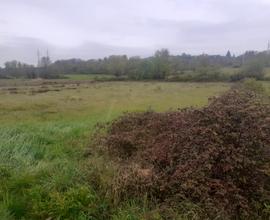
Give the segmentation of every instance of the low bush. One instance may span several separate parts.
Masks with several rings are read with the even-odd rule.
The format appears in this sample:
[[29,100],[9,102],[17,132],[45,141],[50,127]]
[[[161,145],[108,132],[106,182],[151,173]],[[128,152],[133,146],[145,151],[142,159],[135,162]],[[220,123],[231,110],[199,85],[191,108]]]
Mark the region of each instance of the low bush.
[[257,81],[254,79],[247,79],[243,82],[242,87],[245,89],[250,90],[257,93],[261,93],[262,94],[266,92],[264,87],[262,83]]
[[237,81],[242,80],[246,78],[253,78],[257,80],[263,80],[265,76],[264,67],[261,63],[256,62],[252,62],[247,64],[246,64],[241,71],[232,75],[231,74],[230,80],[233,81]]
[[[248,90],[233,89],[220,97],[211,99],[207,107],[200,109],[189,108],[175,112],[159,113],[152,112],[127,114],[117,119],[109,126],[107,135],[103,140],[103,146],[119,164],[119,171],[113,184],[114,198],[124,199],[136,197],[140,198],[145,194],[162,207],[170,207],[164,213],[173,207],[181,212],[186,207],[185,213],[191,213],[194,219],[207,219],[211,218],[228,219],[270,219],[269,211],[270,197],[270,174],[269,170],[270,158],[270,107],[268,102],[252,91]],[[191,204],[180,208],[180,204]]]
[[170,77],[168,80],[171,81],[194,82],[210,82],[227,81],[229,80],[229,76],[225,74],[220,72],[218,69],[212,68],[201,68],[195,71],[190,71],[186,73],[180,74],[175,75]]

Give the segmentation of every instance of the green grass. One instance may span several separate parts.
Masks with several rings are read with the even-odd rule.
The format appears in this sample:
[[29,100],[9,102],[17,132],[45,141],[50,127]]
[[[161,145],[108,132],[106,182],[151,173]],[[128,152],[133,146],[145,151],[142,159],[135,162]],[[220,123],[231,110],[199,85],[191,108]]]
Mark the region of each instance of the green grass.
[[265,71],[265,76],[270,78],[270,68],[266,68]]
[[171,109],[175,109],[190,106],[201,106],[207,103],[208,97],[219,93],[226,90],[230,85],[222,83],[207,83],[203,84],[195,83],[181,83],[123,82],[107,82],[105,83],[93,83],[85,86],[83,85],[74,90],[64,89],[58,92],[53,91],[34,95],[24,94],[11,94],[3,93],[0,97],[0,123],[16,124],[30,122],[35,123],[39,122],[72,121],[82,121],[86,123],[89,121],[98,121],[101,119],[109,120],[114,116],[126,111],[142,111],[150,108],[157,111],[165,111]]
[[113,79],[114,77],[115,76],[104,74],[65,74],[67,75],[63,75],[68,79],[73,80],[92,80],[109,79]]
[[[18,89],[18,94],[11,94],[6,91],[0,91],[0,219],[109,219],[161,219],[158,210],[149,208],[148,204],[144,202],[127,201],[120,204],[115,204],[109,190],[114,171],[114,167],[109,160],[93,151],[90,156],[85,156],[85,152],[90,149],[91,135],[97,122],[104,122],[109,121],[126,111],[140,111],[151,109],[158,111],[163,111],[191,106],[202,106],[207,103],[208,97],[219,94],[227,90],[230,85],[222,83],[183,83],[129,82],[107,82],[82,85],[72,90],[63,88],[59,91],[52,91],[31,95],[27,93],[23,94]],[[270,88],[268,82],[264,85]]]

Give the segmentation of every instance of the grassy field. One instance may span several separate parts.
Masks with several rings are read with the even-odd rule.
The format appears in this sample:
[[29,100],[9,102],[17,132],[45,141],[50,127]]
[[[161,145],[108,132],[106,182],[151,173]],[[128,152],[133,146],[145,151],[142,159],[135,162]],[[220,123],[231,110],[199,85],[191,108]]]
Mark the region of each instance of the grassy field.
[[[137,82],[67,83],[63,81],[53,82],[15,82],[8,81],[1,84],[0,93],[0,219],[116,219],[161,219],[156,208],[151,207],[146,201],[125,201],[115,204],[109,190],[110,182],[114,172],[113,165],[101,155],[85,156],[91,142],[91,135],[97,122],[108,122],[125,111],[143,111],[148,109],[163,111],[191,106],[202,106],[207,103],[208,97],[219,94],[227,90],[230,85],[222,83],[177,83]],[[269,83],[265,83],[265,87],[270,88]]]
[[64,75],[67,79],[74,80],[103,80],[116,78],[112,75],[100,74],[66,74],[68,75]]

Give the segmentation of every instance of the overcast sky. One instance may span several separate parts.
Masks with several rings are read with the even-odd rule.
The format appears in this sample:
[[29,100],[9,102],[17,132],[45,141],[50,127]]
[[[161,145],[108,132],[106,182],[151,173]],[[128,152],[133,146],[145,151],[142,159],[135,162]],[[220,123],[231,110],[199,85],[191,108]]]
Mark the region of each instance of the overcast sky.
[[36,55],[38,47],[44,56],[48,47],[52,60],[65,59],[74,57],[86,59],[99,58],[113,54],[121,54],[147,56],[151,55],[157,48],[168,48],[172,54],[180,54],[184,52],[194,54],[208,53],[213,54],[225,54],[228,49],[233,53],[238,54],[248,50],[265,50],[270,36],[270,0],[0,0],[0,66],[5,61],[15,59],[30,63],[36,63]]

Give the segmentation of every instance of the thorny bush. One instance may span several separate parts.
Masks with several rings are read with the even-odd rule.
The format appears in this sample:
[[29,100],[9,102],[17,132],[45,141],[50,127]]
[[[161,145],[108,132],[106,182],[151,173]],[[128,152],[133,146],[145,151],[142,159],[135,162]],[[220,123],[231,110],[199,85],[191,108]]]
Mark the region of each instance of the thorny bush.
[[116,176],[113,189],[115,194],[119,198],[148,195],[162,206],[172,206],[182,201],[187,200],[199,205],[203,208],[205,216],[200,218],[212,218],[219,216],[230,219],[269,218],[269,213],[265,212],[265,207],[269,205],[270,179],[269,165],[270,159],[270,109],[269,102],[253,92],[241,89],[232,89],[220,97],[210,99],[208,106],[201,109],[189,108],[173,112],[159,113],[151,112],[126,114],[111,123],[108,129],[107,134],[103,140],[103,146],[119,164],[120,170]]

